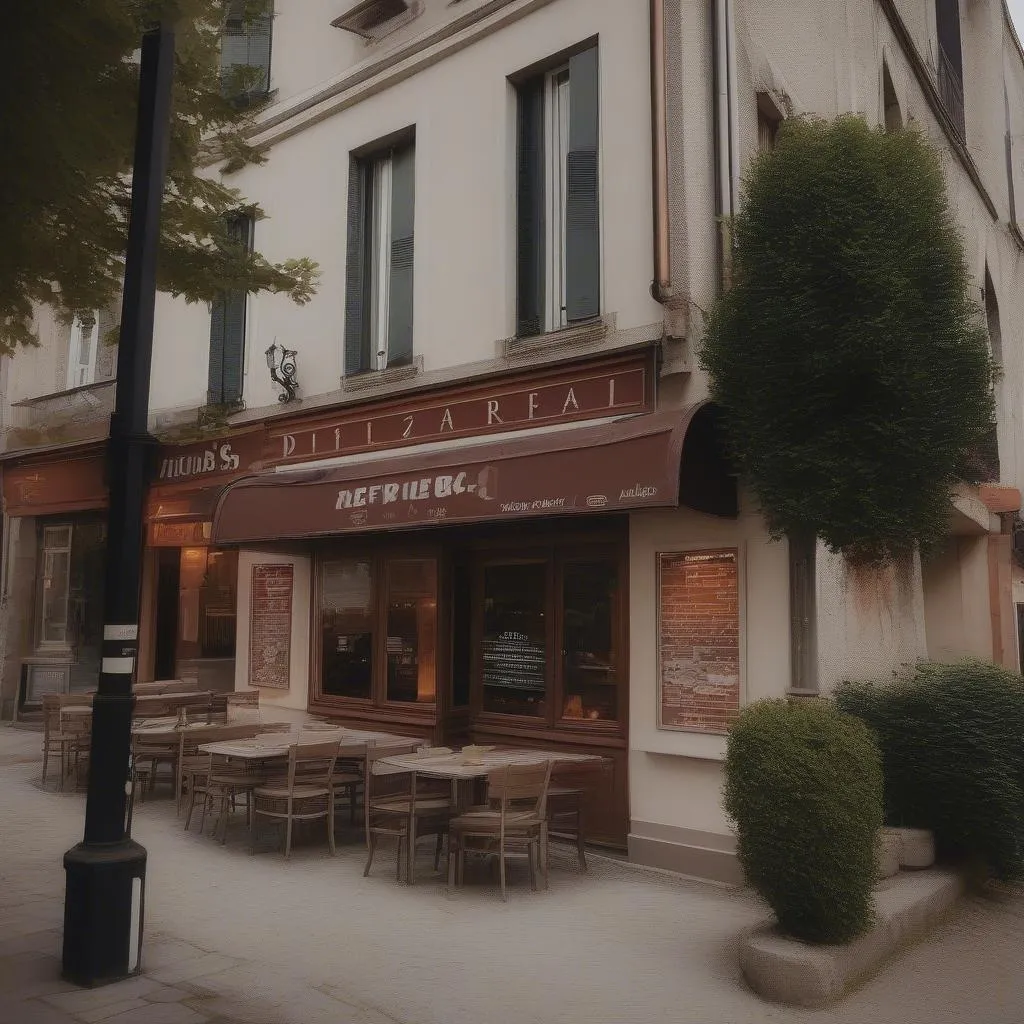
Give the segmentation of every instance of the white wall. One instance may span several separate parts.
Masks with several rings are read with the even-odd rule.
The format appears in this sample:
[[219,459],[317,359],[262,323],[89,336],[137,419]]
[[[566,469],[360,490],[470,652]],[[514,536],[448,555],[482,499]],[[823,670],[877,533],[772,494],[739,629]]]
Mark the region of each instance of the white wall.
[[[414,75],[272,146],[267,164],[246,169],[228,180],[261,205],[268,216],[256,226],[256,245],[271,261],[305,255],[319,262],[322,275],[318,295],[299,309],[286,298],[261,294],[251,305],[247,345],[245,399],[249,407],[273,404],[275,397],[262,353],[275,340],[298,351],[299,378],[304,398],[338,389],[342,374],[347,194],[350,152],[401,128],[416,126],[416,216],[414,349],[428,371],[495,358],[497,342],[514,334],[515,100],[508,76],[594,35],[599,37],[601,71],[603,312],[615,315],[620,330],[661,322],[663,310],[648,294],[653,273],[650,162],[650,114],[647,4],[642,0],[595,4],[587,0],[557,0]],[[209,309],[162,297],[159,308],[152,380],[154,411],[194,406],[205,401]],[[301,40],[284,29],[296,0],[278,0],[280,34],[275,43],[275,65],[283,79],[307,57]],[[305,34],[339,32],[304,15]]]
[[740,549],[741,703],[785,694],[790,681],[788,545],[769,540],[759,515],[746,501],[738,520],[721,519],[685,510],[638,514],[630,517],[630,810],[632,820],[718,833],[728,829],[721,803],[722,770],[726,741],[725,736],[658,730],[657,625],[657,553],[717,547],[738,547]]
[[[238,565],[237,632],[236,638],[235,690],[248,690],[250,637],[249,632],[252,594],[252,567],[257,564],[292,565],[294,569],[292,616],[290,689],[280,689],[260,688],[260,703],[265,712],[276,708],[303,711],[307,708],[310,673],[309,633],[311,589],[311,560],[308,556],[264,550],[240,550]],[[264,712],[264,720],[271,720]]]

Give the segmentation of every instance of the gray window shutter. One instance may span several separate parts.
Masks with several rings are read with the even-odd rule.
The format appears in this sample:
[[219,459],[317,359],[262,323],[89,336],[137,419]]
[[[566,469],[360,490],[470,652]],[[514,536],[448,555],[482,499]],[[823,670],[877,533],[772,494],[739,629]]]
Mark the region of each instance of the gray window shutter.
[[570,59],[570,146],[567,171],[566,252],[566,316],[569,323],[597,317],[600,313],[599,163],[598,156],[599,114],[599,89],[598,48],[593,47]]
[[415,145],[411,144],[395,151],[392,158],[391,254],[388,338],[388,365],[405,365],[411,363],[413,356],[413,282],[414,260],[415,174]]
[[[243,291],[233,291],[222,296],[212,303],[208,381],[208,404],[224,404],[240,402],[242,391],[247,294]],[[231,218],[228,227],[229,238],[234,243],[251,248],[253,229],[251,216],[239,215]]]
[[351,376],[369,370],[371,366],[367,321],[367,204],[367,168],[353,156],[350,161],[347,221],[348,233],[346,255],[346,298],[343,376]]
[[544,329],[545,285],[544,124],[544,101],[543,78],[526,83],[519,91],[518,107],[517,180],[517,337],[530,337],[541,333]]
[[[271,14],[255,17],[248,21],[244,21],[244,3],[235,3],[229,9],[227,22],[221,37],[221,50],[220,61],[222,88],[226,95],[238,94],[236,98],[240,100],[262,99],[270,90],[270,67],[273,19]],[[240,68],[256,69],[248,73],[244,89],[239,92],[238,75]]]

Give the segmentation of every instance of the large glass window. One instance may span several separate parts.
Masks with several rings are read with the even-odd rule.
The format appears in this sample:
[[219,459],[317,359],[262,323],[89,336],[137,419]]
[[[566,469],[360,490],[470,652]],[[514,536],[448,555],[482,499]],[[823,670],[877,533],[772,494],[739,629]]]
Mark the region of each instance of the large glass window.
[[436,700],[436,563],[430,560],[390,561],[387,565],[388,589],[387,625],[387,697],[388,701],[432,703]]
[[618,645],[619,641],[618,614],[619,603],[617,565],[612,561],[566,562],[563,572],[563,717],[569,719],[615,721],[618,713]]
[[372,698],[374,631],[374,614],[372,564],[369,560],[335,559],[322,561],[320,568],[320,606],[321,622],[322,690],[325,695],[367,699]]
[[547,675],[547,564],[538,562],[486,566],[483,575],[483,612],[482,667],[483,708],[487,712],[542,717],[545,713],[548,684]]

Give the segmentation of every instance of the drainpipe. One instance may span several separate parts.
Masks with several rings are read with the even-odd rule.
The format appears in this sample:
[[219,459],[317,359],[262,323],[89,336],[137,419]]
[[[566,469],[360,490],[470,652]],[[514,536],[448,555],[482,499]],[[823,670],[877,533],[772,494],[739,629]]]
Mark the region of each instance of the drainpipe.
[[657,302],[666,303],[672,296],[670,253],[667,99],[665,0],[650,0],[651,48],[651,92],[653,159],[654,280],[650,291]]
[[731,283],[731,254],[732,244],[730,219],[735,211],[739,185],[738,161],[735,156],[738,151],[738,126],[735,107],[736,84],[734,60],[732,0],[714,0],[714,67],[716,130],[716,157],[718,185],[718,213],[720,220],[720,235],[723,287],[727,289]]

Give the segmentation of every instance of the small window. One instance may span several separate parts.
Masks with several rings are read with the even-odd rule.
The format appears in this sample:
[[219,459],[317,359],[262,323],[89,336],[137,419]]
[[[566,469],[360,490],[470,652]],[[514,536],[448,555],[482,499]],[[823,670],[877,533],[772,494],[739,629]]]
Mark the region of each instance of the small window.
[[517,200],[517,335],[527,337],[554,330],[600,315],[599,140],[599,70],[597,46],[573,56],[568,62],[518,85]]
[[94,383],[96,375],[97,356],[100,344],[99,331],[99,314],[95,311],[89,318],[75,318],[71,327],[67,376],[67,389],[85,386]]
[[366,156],[351,157],[349,191],[345,345],[345,376],[410,364],[413,359],[413,294],[415,195],[415,141],[409,140]]
[[1003,361],[1000,314],[997,296],[989,270],[986,267],[985,276],[984,301],[987,327],[993,361],[997,367],[1002,367]]
[[42,532],[40,581],[41,587],[39,638],[41,645],[66,645],[68,641],[68,625],[72,532],[72,525],[44,527]]
[[266,98],[270,90],[270,68],[273,16],[273,6],[268,1],[265,14],[246,17],[245,0],[232,0],[221,38],[220,66],[222,89],[225,95],[241,103],[254,103]]
[[778,134],[783,118],[783,114],[770,96],[766,93],[757,93],[758,124],[758,152],[765,152],[775,150]]
[[[248,299],[245,290],[235,290],[222,295],[212,303],[208,375],[208,404],[213,405],[233,405],[241,402],[243,387],[246,322]],[[251,251],[253,239],[253,218],[245,214],[236,214],[228,220],[227,245],[245,251]]]
[[959,0],[936,0],[936,19],[938,46],[937,59],[937,82],[941,102],[960,137],[965,138],[964,84]]

